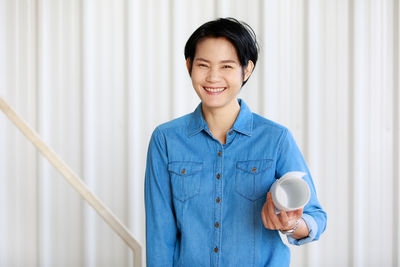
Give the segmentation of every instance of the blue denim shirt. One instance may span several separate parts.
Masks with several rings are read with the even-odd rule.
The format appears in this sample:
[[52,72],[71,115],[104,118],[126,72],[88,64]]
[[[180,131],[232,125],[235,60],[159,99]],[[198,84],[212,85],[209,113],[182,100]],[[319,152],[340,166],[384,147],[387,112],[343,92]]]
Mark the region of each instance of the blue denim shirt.
[[322,209],[318,200],[310,173],[294,139],[286,128],[251,112],[243,100],[239,100],[240,112],[232,128],[227,135],[226,144],[221,144],[211,133],[202,115],[201,103],[193,113],[158,126],[151,137],[148,152],[145,183],[147,266],[154,266],[289,266],[290,258],[289,248],[283,243],[278,231],[266,229],[263,225],[261,217],[261,210],[272,183],[288,171],[302,171],[308,173],[304,177],[311,190],[311,199],[304,209],[303,217],[309,229],[309,236],[298,241],[288,236],[290,244],[300,245],[318,239],[326,225],[326,214]]

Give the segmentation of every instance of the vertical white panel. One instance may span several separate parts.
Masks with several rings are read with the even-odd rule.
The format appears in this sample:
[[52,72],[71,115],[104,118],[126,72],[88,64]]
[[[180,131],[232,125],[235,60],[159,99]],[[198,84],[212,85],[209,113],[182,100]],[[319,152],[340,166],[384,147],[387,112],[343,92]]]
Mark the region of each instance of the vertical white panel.
[[218,17],[227,17],[232,16],[231,12],[231,1],[227,0],[215,0],[215,16]]
[[[7,219],[8,218],[7,213],[8,208],[7,195],[6,193],[8,189],[6,181],[6,168],[2,167],[0,169],[0,225],[3,225],[0,228],[0,234],[3,238],[0,239],[0,255],[7,255],[7,249],[9,246],[9,241],[7,237],[7,229],[9,226]],[[0,29],[0,57],[5,63],[7,54],[6,50],[6,46],[4,41],[7,37],[6,25],[8,25],[7,21],[6,10],[8,6],[5,1],[0,1],[0,25],[4,25]],[[7,126],[6,118],[0,113],[0,147],[4,148],[6,147],[7,137],[5,130]],[[5,97],[6,93],[6,68],[5,64],[0,64],[0,96]],[[7,156],[6,153],[7,149],[0,149],[0,162],[1,166],[5,165],[6,160]],[[8,257],[0,257],[0,266],[5,266],[8,260]]]
[[[13,209],[16,207],[18,196],[16,189],[20,178],[15,174],[16,164],[15,159],[17,156],[15,151],[16,135],[15,131],[3,115],[2,116],[2,133],[4,136],[4,142],[1,144],[10,152],[2,155],[3,168],[2,187],[7,188],[3,193],[3,199],[7,204],[4,209],[4,214],[1,218],[2,223],[4,223],[4,227],[2,232],[4,239],[8,241],[7,244],[2,245],[2,249],[1,252],[5,255],[10,255],[2,260],[2,264],[19,264],[18,257],[18,250],[20,246],[19,242],[19,236],[17,236],[18,225],[20,222],[18,221],[17,212]],[[15,96],[16,90],[14,82],[16,64],[14,47],[15,47],[16,31],[11,31],[8,29],[16,29],[16,7],[14,3],[4,3],[5,8],[9,11],[14,11],[5,13],[3,19],[4,25],[8,25],[4,30],[4,42],[2,42],[5,49],[4,58],[9,64],[3,75],[4,92],[2,92],[5,98],[15,106],[17,102]],[[13,180],[8,179],[7,177],[13,177]],[[6,91],[4,89],[6,88],[11,88]]]
[[[83,87],[84,93],[83,107],[84,119],[83,123],[84,147],[83,157],[84,167],[84,177],[88,185],[119,218],[125,223],[127,222],[127,157],[127,117],[126,59],[125,6],[123,1],[94,1],[84,3],[83,9],[84,27],[83,31],[84,77]],[[86,247],[84,263],[88,266],[125,266],[129,260],[129,250],[125,244],[101,219],[89,206],[85,205],[85,241]]]
[[[138,129],[142,128],[144,118],[141,116],[143,103],[142,99],[143,89],[142,84],[145,82],[141,78],[141,74],[142,64],[146,59],[142,52],[144,48],[142,41],[143,32],[145,32],[142,22],[142,1],[134,0],[136,1],[128,1],[127,31],[127,38],[128,63],[127,67],[128,74],[127,78],[128,98],[128,138],[129,142],[128,159],[128,177],[129,199],[128,201],[130,209],[129,216],[129,229],[131,229],[133,236],[142,244],[143,262],[145,267],[146,252],[145,245],[146,238],[145,233],[145,219],[144,206],[142,201],[138,201],[138,199],[144,199],[143,191],[144,185],[144,169],[146,150],[145,145],[150,138]],[[132,266],[132,261],[128,263]]]
[[369,195],[377,194],[380,195],[379,199],[375,199],[369,198],[371,202],[370,209],[380,211],[380,216],[376,216],[371,222],[370,227],[382,230],[374,231],[373,235],[368,235],[371,243],[373,242],[376,246],[370,248],[375,254],[369,261],[377,265],[393,266],[393,246],[385,247],[386,242],[392,238],[392,234],[385,231],[382,229],[393,229],[393,189],[393,130],[393,73],[393,7],[390,1],[385,1],[377,2],[371,1],[371,23],[373,32],[371,38],[371,47],[373,51],[370,55],[373,61],[372,66],[373,73],[371,103],[371,128],[370,147],[372,148],[370,161],[374,168],[370,175],[370,188]]
[[[367,196],[379,195],[381,197],[372,201],[367,197],[363,200],[366,204],[369,210],[378,211],[383,208],[381,201],[383,197],[381,189],[386,181],[386,178],[379,165],[383,155],[383,149],[382,145],[383,141],[380,137],[380,120],[383,119],[380,108],[382,104],[383,93],[381,83],[382,67],[382,50],[381,50],[383,39],[381,28],[382,28],[382,19],[380,19],[382,12],[382,5],[376,1],[371,1],[368,5],[368,15],[369,19],[366,23],[370,33],[367,40],[370,62],[369,90],[366,103],[368,108],[367,116],[369,117],[369,124],[367,130],[367,147],[368,155],[367,159],[369,163],[366,193]],[[375,231],[370,231],[364,228],[364,234],[368,245],[366,248],[366,262],[375,265],[379,263],[378,257],[370,252],[377,251],[381,252],[381,243],[380,239],[384,233],[378,229],[382,229],[380,218],[382,216],[368,216],[371,229],[376,229]],[[384,263],[385,257],[381,257],[381,262]],[[375,178],[380,177],[380,179]]]
[[278,111],[278,95],[279,85],[280,85],[278,76],[275,71],[279,68],[280,60],[277,52],[279,48],[279,18],[278,14],[279,6],[279,2],[273,0],[263,1],[263,9],[261,15],[263,32],[259,33],[261,44],[261,52],[259,55],[259,63],[262,70],[260,74],[264,88],[262,89],[263,115],[273,120],[277,120],[279,118]]
[[[144,101],[141,111],[145,119],[142,121],[145,126],[144,130],[148,137],[156,125],[171,119],[171,114],[175,108],[184,106],[186,101],[173,105],[171,91],[176,89],[173,80],[176,69],[171,67],[176,59],[180,64],[181,69],[185,70],[185,63],[183,55],[183,47],[180,51],[180,58],[173,58],[173,45],[173,41],[176,36],[182,33],[182,31],[171,31],[172,20],[176,17],[172,8],[175,5],[165,1],[160,2],[153,0],[143,2],[142,7],[143,14],[140,16],[141,22],[136,28],[141,25],[141,30],[140,35],[136,35],[137,39],[142,45],[141,55],[144,57],[139,61],[135,60],[134,63],[144,75],[138,77],[142,82],[140,87],[135,86],[135,91],[139,91]],[[184,77],[180,77],[182,81],[186,78],[186,74]],[[179,44],[182,48],[184,44]]]
[[[1,119],[0,126],[1,144],[0,167],[1,171],[0,186],[5,190],[0,193],[2,195],[0,220],[2,241],[0,243],[0,266],[11,266],[15,265],[26,266],[36,264],[37,258],[37,234],[36,230],[37,224],[37,206],[36,197],[37,193],[36,178],[36,151],[7,119],[4,115],[0,114]],[[35,97],[36,93],[35,71],[36,55],[34,54],[36,38],[35,34],[35,11],[33,3],[7,2],[2,2],[0,6],[2,21],[0,55],[1,60],[0,77],[0,95],[14,107],[29,124],[35,125],[36,113]]]
[[[80,68],[79,45],[80,39],[79,26],[79,7],[76,1],[41,1],[39,8],[39,53],[40,57],[39,76],[38,113],[39,132],[47,143],[80,175],[81,170],[80,119]],[[44,266],[81,266],[82,262],[81,252],[82,248],[81,207],[82,203],[80,197],[54,168],[44,158],[40,156],[39,167],[39,184],[40,192],[38,196],[40,203],[39,233],[40,237],[40,256],[39,265]]]
[[299,144],[303,147],[304,133],[304,106],[303,102],[304,78],[305,71],[304,64],[304,35],[305,31],[304,24],[304,10],[305,6],[303,1],[267,1],[262,3],[263,12],[260,12],[262,32],[260,32],[259,39],[261,47],[259,64],[260,78],[263,81],[257,86],[261,94],[256,98],[261,99],[260,108],[264,115],[273,120],[277,121],[290,128]]
[[[143,261],[145,267],[145,230],[145,221],[143,200],[144,198],[144,169],[147,149],[147,143],[150,137],[138,129],[142,129],[144,119],[141,110],[145,105],[142,101],[144,79],[141,79],[141,72],[143,64],[146,60],[146,56],[142,52],[145,46],[143,46],[142,37],[145,31],[142,21],[142,7],[143,1],[136,0],[134,1],[127,1],[127,8],[128,12],[127,23],[127,45],[128,57],[127,68],[128,73],[127,78],[128,82],[127,86],[128,90],[127,94],[128,104],[128,138],[129,142],[128,159],[128,186],[129,190],[128,199],[130,210],[128,213],[129,217],[129,229],[131,229],[133,235],[142,245]],[[130,267],[133,262],[129,262]]]
[[367,96],[370,90],[369,81],[370,74],[368,58],[368,49],[369,31],[367,27],[368,17],[369,11],[367,2],[355,0],[353,6],[353,33],[352,39],[353,65],[352,76],[353,84],[351,119],[352,127],[351,137],[352,151],[351,167],[352,191],[352,221],[350,226],[351,234],[351,243],[352,247],[351,254],[353,258],[351,265],[356,266],[365,266],[367,262],[365,253],[367,250],[367,243],[365,232],[368,227],[364,222],[368,221],[370,217],[367,213],[368,207],[366,202],[368,182],[365,182],[368,175],[369,166],[365,164],[368,160],[368,143],[366,133],[369,126]]
[[[20,249],[18,259],[22,266],[36,265],[37,259],[37,203],[37,170],[36,166],[37,154],[33,146],[29,144],[22,135],[18,133],[16,152],[18,150],[18,158],[16,158],[18,172],[17,176],[20,181],[17,191],[17,196],[20,198],[17,209],[20,214],[18,225],[19,227],[18,232]],[[18,110],[28,123],[34,127],[36,126],[36,94],[37,90],[36,83],[36,12],[34,3],[30,2],[20,2],[19,10],[18,14],[19,26],[21,30],[18,46],[19,46],[20,56],[16,59],[19,61],[16,70],[20,75],[16,90],[18,93]]]
[[146,103],[142,107],[141,113],[146,119],[142,121],[142,125],[148,134],[150,134],[153,127],[152,123],[158,124],[157,123],[160,110],[158,109],[157,102],[162,99],[158,97],[156,92],[160,88],[156,88],[159,73],[153,70],[160,69],[157,58],[157,54],[156,50],[162,49],[160,45],[156,46],[157,42],[157,34],[153,31],[155,31],[159,34],[156,30],[157,22],[152,15],[157,5],[154,0],[150,0],[143,3],[143,7],[142,11],[145,15],[141,17],[142,19],[141,24],[144,29],[144,34],[140,37],[145,49],[142,51],[147,58],[141,62],[141,65],[144,83],[141,84],[142,96],[142,100]]
[[[45,110],[44,103],[51,103],[47,94],[45,94],[43,88],[52,88],[50,80],[51,74],[49,70],[54,68],[48,64],[50,60],[54,55],[54,51],[50,49],[50,36],[55,30],[50,31],[49,25],[56,25],[51,20],[50,15],[53,11],[44,1],[40,1],[38,9],[38,19],[39,43],[38,52],[40,56],[39,64],[39,73],[38,81],[39,85],[38,92],[38,132],[48,144],[53,145],[54,143],[49,143],[49,126],[45,127],[49,120],[44,117],[52,112]],[[60,177],[55,174],[53,169],[53,175],[50,175],[51,168],[41,155],[38,163],[39,193],[38,197],[40,206],[39,213],[39,266],[48,266],[52,265],[58,256],[56,248],[52,246],[52,236],[58,237],[51,221],[52,219],[51,204],[56,201],[52,197],[51,192],[57,190],[50,184],[56,180],[51,178],[55,177],[60,182]]]
[[[98,76],[95,68],[98,64],[98,57],[96,57],[95,40],[95,36],[97,36],[97,31],[93,28],[95,14],[98,10],[97,5],[94,5],[94,1],[84,1],[82,5],[82,54],[83,59],[82,68],[83,84],[82,99],[84,110],[82,114],[82,139],[83,144],[82,155],[83,173],[82,177],[87,185],[94,193],[95,175],[96,167],[93,160],[97,151],[90,149],[96,147],[95,142],[96,124],[94,119],[96,114],[95,107],[96,86],[95,82]],[[95,254],[96,246],[95,237],[96,229],[93,227],[95,219],[95,212],[86,204],[84,204],[83,221],[84,225],[83,238],[84,245],[83,248],[83,258],[84,266],[95,266]]]
[[[387,127],[387,120],[391,121],[391,116],[382,109],[392,110],[391,104],[385,99],[391,99],[391,95],[387,93],[386,87],[392,85],[384,83],[385,75],[391,76],[386,70],[384,75],[383,73],[389,63],[390,54],[386,54],[387,49],[386,20],[391,18],[385,15],[385,6],[380,2],[373,1],[369,2],[360,1],[355,3],[354,7],[355,17],[354,31],[356,36],[354,43],[355,56],[354,61],[354,83],[355,87],[354,98],[355,107],[353,119],[354,125],[354,132],[353,139],[354,143],[353,164],[354,181],[353,185],[354,195],[353,211],[354,217],[353,222],[354,232],[353,241],[354,257],[354,266],[363,266],[367,263],[375,264],[391,265],[392,253],[390,248],[384,247],[389,237],[382,231],[386,228],[392,229],[389,209],[391,210],[392,196],[390,192],[392,178],[391,169],[391,160],[386,158],[388,147],[391,147],[392,137],[385,134],[391,130]],[[367,226],[360,227],[360,223],[368,221]],[[370,216],[371,211],[375,211],[376,216]],[[370,229],[377,229],[371,233]]]
[[393,216],[394,214],[393,222],[394,226],[393,247],[393,266],[400,266],[400,261],[399,257],[400,253],[400,199],[399,195],[400,191],[400,119],[400,51],[399,47],[400,43],[400,7],[399,2],[394,0],[393,4],[393,59],[393,123],[394,133],[393,137],[394,141],[393,152],[393,181],[394,209]]
[[349,158],[348,152],[349,140],[349,95],[350,88],[348,83],[349,75],[349,18],[348,1],[328,1],[324,6],[324,27],[323,31],[324,41],[324,60],[322,68],[324,75],[321,81],[320,111],[322,115],[320,124],[322,140],[319,146],[319,174],[313,176],[321,203],[328,213],[328,226],[326,232],[321,236],[321,240],[314,244],[312,253],[317,253],[317,259],[312,255],[311,260],[315,266],[347,266],[349,259],[349,230],[347,226],[349,222],[349,189],[347,185],[352,177],[348,176]]

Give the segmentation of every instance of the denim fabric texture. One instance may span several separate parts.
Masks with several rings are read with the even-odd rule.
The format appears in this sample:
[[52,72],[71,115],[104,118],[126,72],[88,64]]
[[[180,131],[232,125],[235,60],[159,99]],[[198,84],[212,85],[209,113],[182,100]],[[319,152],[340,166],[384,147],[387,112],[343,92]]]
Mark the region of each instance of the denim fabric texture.
[[251,112],[243,100],[239,99],[240,112],[232,128],[227,135],[226,144],[222,144],[212,136],[202,115],[201,102],[194,112],[161,125],[154,130],[148,149],[145,184],[146,234],[147,266],[280,266],[290,266],[290,250],[282,241],[278,231],[266,229],[262,223],[261,211],[270,187],[274,181],[289,171],[302,171],[308,174],[303,177],[311,189],[311,199],[304,209],[303,217],[310,231],[309,237],[299,240],[288,237],[289,244],[301,245],[317,239],[325,229],[327,217],[318,200],[312,179],[303,157],[291,133],[284,127]]

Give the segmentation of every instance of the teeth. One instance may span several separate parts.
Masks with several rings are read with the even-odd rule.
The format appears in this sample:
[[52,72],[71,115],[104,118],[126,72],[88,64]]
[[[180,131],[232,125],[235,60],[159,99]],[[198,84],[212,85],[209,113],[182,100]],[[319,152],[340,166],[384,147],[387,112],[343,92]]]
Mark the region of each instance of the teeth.
[[206,90],[210,92],[221,92],[226,89],[224,88],[210,88],[204,87],[205,89]]

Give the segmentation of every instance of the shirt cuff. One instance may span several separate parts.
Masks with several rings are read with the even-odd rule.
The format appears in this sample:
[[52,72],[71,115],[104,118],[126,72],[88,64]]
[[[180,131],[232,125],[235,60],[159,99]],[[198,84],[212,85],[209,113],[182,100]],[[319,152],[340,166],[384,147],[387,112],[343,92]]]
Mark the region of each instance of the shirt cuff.
[[298,240],[288,235],[287,238],[289,243],[295,245],[302,245],[310,242],[313,241],[317,233],[318,227],[317,223],[316,222],[313,217],[307,214],[303,214],[302,218],[305,222],[309,230],[309,235],[306,237]]

